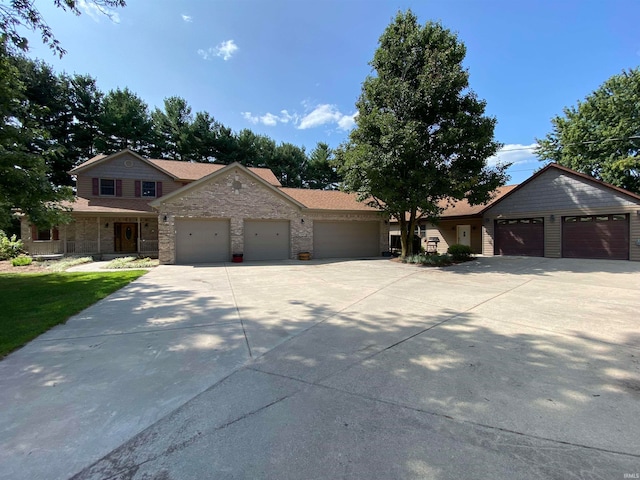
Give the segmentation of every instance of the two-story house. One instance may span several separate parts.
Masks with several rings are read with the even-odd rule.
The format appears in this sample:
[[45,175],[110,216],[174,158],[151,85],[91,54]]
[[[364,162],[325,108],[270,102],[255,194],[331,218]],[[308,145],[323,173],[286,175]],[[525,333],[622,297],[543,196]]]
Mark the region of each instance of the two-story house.
[[243,254],[245,260],[272,260],[296,258],[299,252],[309,252],[316,258],[379,256],[388,249],[388,223],[378,210],[356,201],[355,196],[344,192],[288,188],[282,186],[271,170],[264,168],[246,168],[239,164],[224,165],[148,159],[128,150],[116,154],[95,156],[69,172],[76,177],[77,199],[71,205],[73,222],[44,232],[30,223],[28,217],[22,220],[22,239],[31,255],[90,255],[104,257],[123,255],[159,256],[161,263],[195,263],[229,261],[233,254]]

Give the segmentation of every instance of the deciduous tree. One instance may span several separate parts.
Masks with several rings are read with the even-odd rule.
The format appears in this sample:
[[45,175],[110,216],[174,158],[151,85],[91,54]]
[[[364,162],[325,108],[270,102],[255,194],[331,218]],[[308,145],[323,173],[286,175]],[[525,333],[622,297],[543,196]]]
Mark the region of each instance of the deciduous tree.
[[429,22],[421,27],[413,12],[399,13],[382,35],[372,61],[373,74],[365,79],[357,106],[359,112],[348,142],[342,146],[337,154],[337,162],[347,190],[357,192],[360,198],[399,220],[403,257],[412,253],[412,235],[417,220],[421,218],[436,222],[441,214],[440,201],[444,199],[467,199],[472,205],[487,201],[494,190],[506,180],[505,165],[493,168],[487,167],[487,159],[496,153],[500,145],[494,139],[495,119],[485,115],[485,102],[479,99],[469,87],[469,74],[462,64],[466,51],[464,44],[451,32],[438,23]]

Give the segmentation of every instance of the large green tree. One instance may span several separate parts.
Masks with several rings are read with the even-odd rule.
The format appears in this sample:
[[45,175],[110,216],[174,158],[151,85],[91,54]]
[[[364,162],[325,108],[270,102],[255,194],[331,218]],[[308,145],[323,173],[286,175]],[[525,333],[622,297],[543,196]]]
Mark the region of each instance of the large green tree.
[[551,161],[640,194],[640,69],[636,68],[611,77],[605,83],[576,106],[565,108],[562,116],[557,116],[552,119],[552,131],[543,139],[538,141],[537,156],[543,161]]
[[35,107],[27,100],[26,93],[27,88],[21,78],[21,73],[14,60],[7,53],[4,44],[0,44],[0,229],[10,224],[14,209],[18,209],[39,226],[46,227],[68,220],[60,202],[72,199],[72,192],[70,188],[62,186],[51,181],[52,172],[46,160],[50,153],[49,149],[33,148],[47,138],[47,134],[37,122],[31,122],[26,111]]
[[142,99],[128,89],[128,88],[113,90],[107,93],[102,102],[102,114],[100,120],[100,133],[96,139],[97,152],[109,154],[128,148],[144,155],[148,154],[149,150],[154,144],[153,127],[147,105]]
[[340,181],[340,177],[334,165],[334,157],[333,152],[329,145],[323,142],[318,142],[314,150],[310,152],[305,175],[305,186],[314,189],[336,189]]
[[472,205],[487,201],[495,189],[506,181],[506,164],[491,168],[487,166],[487,159],[496,153],[500,146],[493,138],[496,119],[485,116],[485,102],[478,99],[469,86],[469,74],[462,64],[466,51],[464,44],[451,32],[438,23],[429,22],[421,27],[412,11],[398,14],[379,39],[379,45],[371,62],[373,73],[365,79],[357,106],[359,112],[348,142],[338,150],[336,162],[344,179],[344,187],[399,221],[403,257],[412,253],[412,237],[416,222],[420,217],[436,223],[442,210],[439,204],[444,199],[467,199]]

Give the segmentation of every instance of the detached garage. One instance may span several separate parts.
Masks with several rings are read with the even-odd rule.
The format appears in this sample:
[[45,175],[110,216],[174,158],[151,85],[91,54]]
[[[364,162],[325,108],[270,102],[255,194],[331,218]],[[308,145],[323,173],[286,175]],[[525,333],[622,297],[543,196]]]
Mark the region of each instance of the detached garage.
[[556,164],[550,164],[489,206],[483,212],[483,255],[517,255],[596,259],[629,260],[640,261],[640,196]]

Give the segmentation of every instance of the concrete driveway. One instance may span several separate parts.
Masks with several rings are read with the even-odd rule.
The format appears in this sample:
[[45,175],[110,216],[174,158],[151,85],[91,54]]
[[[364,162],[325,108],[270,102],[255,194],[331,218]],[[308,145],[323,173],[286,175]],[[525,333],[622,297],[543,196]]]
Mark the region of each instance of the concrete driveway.
[[640,467],[640,264],[628,262],[515,258],[485,258],[448,269],[427,269],[384,260],[159,267],[0,362],[0,479],[120,478],[125,479],[261,478],[290,479],[340,478],[405,479],[493,478],[638,478]]

